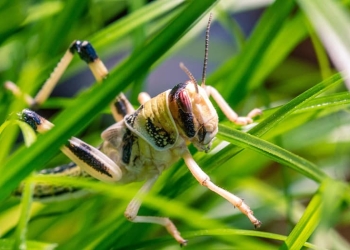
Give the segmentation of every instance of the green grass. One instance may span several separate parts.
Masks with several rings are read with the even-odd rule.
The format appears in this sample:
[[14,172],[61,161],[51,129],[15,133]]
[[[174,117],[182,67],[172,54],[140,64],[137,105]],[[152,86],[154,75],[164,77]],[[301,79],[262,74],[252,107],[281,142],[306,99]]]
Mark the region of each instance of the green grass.
[[[36,137],[29,128],[16,120],[16,113],[26,107],[25,103],[4,90],[0,92],[0,241],[0,249],[18,249],[26,245],[30,249],[178,249],[177,244],[161,226],[129,223],[124,217],[125,208],[142,184],[112,185],[89,180],[36,176],[33,171],[69,162],[58,150],[70,136],[77,136],[94,145],[100,144],[99,134],[111,123],[106,117],[108,104],[121,91],[128,92],[136,106],[135,97],[144,87],[148,75],[170,58],[180,57],[198,59],[200,66],[204,49],[196,51],[194,47],[204,47],[203,35],[209,12],[213,12],[215,20],[239,45],[236,50],[211,36],[209,63],[216,64],[215,70],[208,75],[207,84],[216,87],[235,110],[243,114],[255,107],[263,107],[264,113],[253,126],[239,127],[227,121],[220,111],[219,133],[210,154],[196,152],[193,146],[189,147],[199,165],[209,174],[215,183],[243,198],[263,223],[260,229],[254,230],[248,219],[224,200],[198,184],[181,160],[163,174],[150,194],[146,196],[139,214],[167,216],[173,219],[183,237],[189,240],[187,249],[349,249],[350,240],[346,233],[350,228],[349,150],[350,144],[349,111],[350,96],[338,71],[347,71],[349,53],[346,39],[349,16],[348,3],[323,0],[322,7],[307,1],[278,0],[265,9],[250,36],[246,38],[238,24],[230,15],[238,11],[236,6],[227,6],[231,1],[198,0],[189,2],[160,0],[149,3],[142,1],[54,1],[24,4],[20,1],[9,1],[0,4],[0,15],[8,21],[0,23],[0,83],[10,80],[17,83],[23,91],[31,94],[35,94],[74,38],[90,40],[103,60],[107,61],[116,55],[130,54],[115,66],[110,67],[110,77],[101,85],[91,85],[72,98],[52,97],[40,108],[59,110],[58,114],[50,119],[56,126],[46,134]],[[32,185],[35,181],[77,186],[91,191],[90,196],[48,203],[39,203],[31,199]],[[79,59],[75,58],[62,80],[77,76],[87,68]],[[308,50],[315,50],[314,62],[291,54],[309,40]],[[12,192],[24,179],[28,180],[22,200],[10,196]],[[337,68],[332,68],[326,49]],[[23,133],[25,142],[17,139]],[[338,58],[344,58],[340,65]]]

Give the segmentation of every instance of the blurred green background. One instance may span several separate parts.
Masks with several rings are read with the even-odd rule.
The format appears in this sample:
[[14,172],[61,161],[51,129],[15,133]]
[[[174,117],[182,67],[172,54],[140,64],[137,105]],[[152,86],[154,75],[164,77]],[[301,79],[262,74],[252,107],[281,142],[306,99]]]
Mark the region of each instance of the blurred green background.
[[[220,131],[210,154],[198,152],[190,146],[195,159],[216,184],[243,198],[263,223],[260,229],[254,230],[248,219],[226,201],[198,184],[181,160],[162,175],[144,202],[139,214],[167,216],[173,220],[184,238],[189,240],[188,249],[350,249],[349,126],[350,116],[348,110],[350,99],[346,84],[336,72],[341,71],[346,75],[349,58],[349,1],[320,0],[316,1],[301,0],[255,1],[173,0],[147,1],[143,0],[117,1],[92,0],[88,1],[16,1],[0,2],[0,83],[10,80],[19,85],[24,92],[33,95],[38,91],[70,44],[75,39],[90,41],[110,70],[110,77],[101,85],[96,85],[88,68],[79,58],[75,58],[48,101],[39,107],[38,112],[55,123],[56,127],[36,140],[28,149],[22,140],[36,135],[16,121],[16,113],[27,107],[22,98],[15,98],[3,87],[0,92],[0,200],[0,249],[7,249],[89,249],[179,249],[178,245],[161,226],[129,223],[123,216],[124,209],[143,183],[135,183],[123,186],[78,179],[35,176],[33,171],[70,162],[58,149],[70,137],[74,135],[93,145],[99,145],[101,132],[113,122],[108,107],[109,102],[121,91],[127,94],[135,107],[137,94],[144,89],[153,96],[188,79],[177,65],[183,61],[199,82],[203,63],[205,31],[210,11],[214,17],[210,36],[208,77],[206,83],[218,89],[233,108],[242,116],[257,106],[265,111],[253,125],[239,127],[229,123],[220,110]],[[22,199],[11,197],[11,192],[26,178],[28,183],[36,181],[77,186],[89,190],[88,196],[43,203],[32,201],[29,184]]]

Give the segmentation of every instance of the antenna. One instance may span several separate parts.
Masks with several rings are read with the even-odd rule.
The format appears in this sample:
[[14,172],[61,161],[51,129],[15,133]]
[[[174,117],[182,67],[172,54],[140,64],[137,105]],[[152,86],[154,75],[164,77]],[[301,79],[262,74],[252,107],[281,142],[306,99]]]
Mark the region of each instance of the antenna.
[[[210,13],[210,14],[206,30],[205,49],[204,63],[203,67],[202,78],[202,82],[201,87],[205,87],[205,82],[207,65],[208,57],[209,38],[209,33],[210,27],[212,20],[212,13]],[[198,84],[196,80],[192,74],[182,62],[181,62],[179,66],[188,76],[194,85],[195,85],[196,93],[199,94]],[[199,98],[195,98],[198,100],[196,102],[200,101],[199,100]]]
[[196,80],[192,74],[185,65],[181,62],[179,65],[182,70],[186,73],[192,82],[195,86],[196,90],[196,93],[199,93],[198,86],[198,84]]
[[209,20],[207,26],[206,32],[205,47],[204,66],[203,64],[202,80],[201,87],[203,87],[205,86],[205,82],[207,66],[208,56],[209,38],[209,33],[210,27],[212,20],[212,13],[210,13]]

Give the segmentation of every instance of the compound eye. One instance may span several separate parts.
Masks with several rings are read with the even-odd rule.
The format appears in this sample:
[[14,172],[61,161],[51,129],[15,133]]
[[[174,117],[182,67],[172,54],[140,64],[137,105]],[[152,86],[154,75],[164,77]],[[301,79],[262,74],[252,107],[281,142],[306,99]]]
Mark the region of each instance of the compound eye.
[[198,141],[201,143],[203,143],[204,140],[206,135],[207,135],[207,133],[205,127],[202,125],[199,129],[197,134],[198,138]]
[[183,112],[188,113],[192,113],[192,105],[189,97],[187,91],[184,90],[179,93],[177,101],[178,106],[180,107]]

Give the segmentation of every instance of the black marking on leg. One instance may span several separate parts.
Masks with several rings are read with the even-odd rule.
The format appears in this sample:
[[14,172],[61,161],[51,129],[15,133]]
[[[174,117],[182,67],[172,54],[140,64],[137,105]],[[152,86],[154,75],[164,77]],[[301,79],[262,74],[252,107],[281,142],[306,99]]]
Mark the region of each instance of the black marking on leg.
[[124,117],[128,114],[127,107],[125,100],[119,96],[118,96],[115,102],[114,101],[114,106],[116,109],[117,113],[123,116]]
[[152,139],[153,138],[156,145],[156,146],[160,147],[164,147],[168,145],[168,144],[172,144],[171,145],[175,143],[175,137],[170,134],[163,128],[155,125],[150,118],[147,118],[146,125],[146,130]]
[[122,160],[125,164],[129,164],[130,162],[131,155],[132,149],[132,147],[136,139],[136,136],[128,129],[126,129],[126,131],[123,137],[122,142],[123,140],[122,149],[123,149],[122,154]]
[[110,177],[112,177],[104,163],[95,158],[91,153],[91,148],[89,145],[85,144],[81,144],[77,146],[69,142],[68,141],[67,147],[81,160],[90,166],[97,171],[101,173]]
[[81,41],[77,40],[70,46],[69,50],[73,55],[76,51],[78,53],[81,59],[88,63],[94,62],[97,58],[98,60],[98,56],[96,52],[90,43],[86,41]]
[[26,123],[32,127],[34,131],[37,131],[37,125],[38,127],[41,123],[41,117],[33,111],[32,111],[28,109],[24,109],[21,113],[18,114],[20,120]]
[[134,113],[124,119],[126,123],[130,125],[132,127],[134,127],[134,123],[136,118],[142,110],[144,107],[142,104]]

